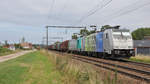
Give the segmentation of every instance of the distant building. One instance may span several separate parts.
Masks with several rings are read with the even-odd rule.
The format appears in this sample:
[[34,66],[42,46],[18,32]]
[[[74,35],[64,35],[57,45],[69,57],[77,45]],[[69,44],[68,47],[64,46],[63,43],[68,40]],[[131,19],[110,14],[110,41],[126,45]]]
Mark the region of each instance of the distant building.
[[25,42],[25,38],[24,37],[21,39],[21,43],[24,43]]
[[10,44],[8,49],[13,50],[13,51],[16,50],[15,46],[12,44]]
[[9,48],[9,45],[3,45],[3,48]]
[[136,53],[137,54],[141,54],[150,55],[150,40],[134,40],[134,45]]
[[27,42],[23,42],[25,43],[21,43],[21,47],[23,47],[25,49],[32,49],[32,44]]
[[150,36],[144,36],[144,40],[150,40]]

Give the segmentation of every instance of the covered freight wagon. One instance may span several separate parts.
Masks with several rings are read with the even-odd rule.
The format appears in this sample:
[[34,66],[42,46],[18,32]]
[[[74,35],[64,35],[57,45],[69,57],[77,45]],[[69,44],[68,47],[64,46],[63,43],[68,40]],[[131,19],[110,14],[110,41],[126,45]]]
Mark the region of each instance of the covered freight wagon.
[[52,47],[53,50],[56,50],[56,44],[53,44]]
[[68,46],[70,51],[76,51],[77,49],[77,40],[75,39],[71,39],[73,40],[69,40]]
[[57,43],[56,44],[56,50],[59,51],[60,51],[60,44],[62,43],[59,42]]
[[68,51],[68,46],[69,40],[67,40],[63,42],[60,44],[60,50],[63,51]]
[[52,46],[54,45],[51,45],[47,48],[50,50],[52,50]]

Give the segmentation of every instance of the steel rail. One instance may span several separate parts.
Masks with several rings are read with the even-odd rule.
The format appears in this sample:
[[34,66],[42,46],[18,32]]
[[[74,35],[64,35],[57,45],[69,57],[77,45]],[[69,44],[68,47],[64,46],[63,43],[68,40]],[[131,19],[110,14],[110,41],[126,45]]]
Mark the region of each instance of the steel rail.
[[121,62],[126,62],[131,64],[138,65],[143,67],[147,67],[150,68],[150,64],[147,63],[137,62],[124,59],[111,59],[114,60]]
[[112,66],[115,66],[113,67],[117,66],[117,67],[129,70],[137,72],[144,74],[150,75],[150,71],[146,71],[133,68],[128,67],[115,64],[104,62],[92,59],[81,57],[77,56],[80,58],[86,59],[87,60],[91,60],[91,61],[105,64]]
[[[116,71],[117,70],[117,72],[125,75],[133,78],[143,80],[149,83],[150,83],[150,78],[148,77],[141,76],[130,73],[123,71],[115,69],[117,68],[111,68],[107,66],[104,66],[106,65],[110,65],[109,66],[121,68],[129,71],[134,71],[134,72],[149,76],[150,74],[150,72],[148,71],[141,70],[133,68],[128,67],[115,64],[104,62],[92,59],[89,58],[91,57],[86,57],[78,55],[74,55],[73,57],[72,55],[73,59],[74,59],[88,63],[95,65],[95,66],[104,68],[112,71]],[[106,64],[104,65],[100,65],[102,64]],[[128,62],[130,62],[129,60]]]
[[147,63],[137,62],[127,60],[123,60],[131,64],[134,64],[139,65],[145,67],[149,67],[150,69],[150,64]]
[[90,60],[85,59],[81,58],[83,59],[74,57],[72,58],[83,62],[84,62],[95,65],[95,66],[100,67],[113,71],[117,71],[117,72],[131,77],[137,79],[143,80],[149,83],[150,82],[150,78],[148,78],[140,76],[133,74],[129,73],[119,70],[112,68],[102,65],[90,62],[92,61]]

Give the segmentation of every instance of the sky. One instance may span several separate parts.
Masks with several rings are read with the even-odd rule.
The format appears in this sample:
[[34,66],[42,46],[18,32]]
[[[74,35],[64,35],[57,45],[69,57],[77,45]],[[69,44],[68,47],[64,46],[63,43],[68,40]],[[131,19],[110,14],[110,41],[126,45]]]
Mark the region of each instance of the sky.
[[[104,25],[121,25],[121,29],[122,28],[130,29],[132,31],[138,28],[145,27],[150,27],[150,10],[149,12],[150,6],[150,1],[148,0],[0,0],[1,1],[0,6],[0,41],[3,42],[7,39],[9,43],[16,43],[20,42],[21,38],[25,37],[26,41],[38,44],[42,42],[42,38],[45,37],[45,26],[48,25],[58,25],[81,26],[85,26],[89,27],[91,25],[96,25],[98,29],[99,28]],[[65,38],[62,40],[70,39],[72,34],[72,33],[76,33],[79,32],[79,29],[70,29],[50,28],[49,31],[49,37],[61,37]],[[60,41],[60,39],[50,39],[51,43],[58,40]]]

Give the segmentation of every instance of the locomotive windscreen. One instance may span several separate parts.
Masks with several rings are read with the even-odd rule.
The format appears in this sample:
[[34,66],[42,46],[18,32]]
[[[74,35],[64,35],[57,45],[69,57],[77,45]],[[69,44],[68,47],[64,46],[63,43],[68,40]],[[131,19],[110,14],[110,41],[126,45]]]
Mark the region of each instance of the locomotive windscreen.
[[124,38],[123,37],[131,38],[131,34],[130,34],[129,30],[121,29],[123,30],[113,30],[113,37],[119,38],[118,37]]

